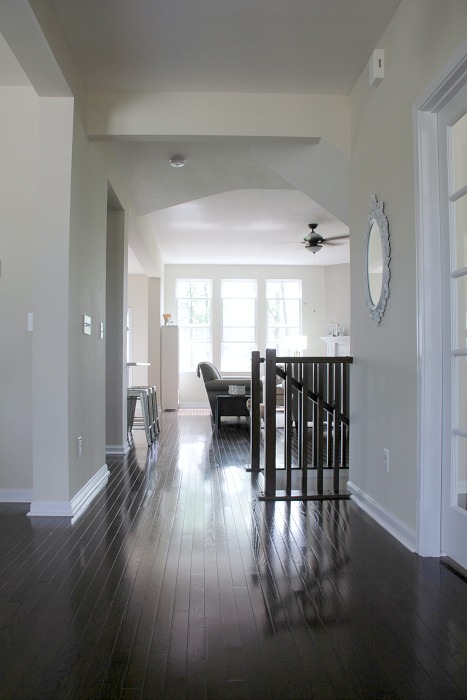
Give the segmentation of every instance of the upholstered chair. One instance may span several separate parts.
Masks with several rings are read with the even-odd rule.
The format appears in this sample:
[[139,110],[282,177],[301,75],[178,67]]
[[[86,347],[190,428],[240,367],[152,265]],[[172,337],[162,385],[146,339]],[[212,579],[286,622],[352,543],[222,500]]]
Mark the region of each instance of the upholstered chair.
[[219,371],[211,362],[203,361],[198,364],[197,371],[197,376],[203,378],[210,405],[212,416],[215,417],[216,413],[216,400],[218,394],[229,394],[229,385],[245,386],[245,394],[250,394],[251,381],[249,377],[222,377]]

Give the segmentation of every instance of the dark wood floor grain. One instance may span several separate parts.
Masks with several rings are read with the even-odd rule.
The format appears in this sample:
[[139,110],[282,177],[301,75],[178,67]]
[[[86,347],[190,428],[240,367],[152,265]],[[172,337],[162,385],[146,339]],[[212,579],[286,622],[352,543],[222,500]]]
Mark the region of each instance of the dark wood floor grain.
[[27,504],[0,504],[0,699],[75,700],[208,699],[282,700],[467,698],[467,583],[435,559],[422,559],[406,550],[350,501],[298,502],[259,502],[263,476],[244,470],[249,461],[249,436],[246,421],[233,421],[216,430],[209,416],[162,413],[160,438],[148,451],[142,432],[135,432],[134,445],[126,458],[109,459],[110,477],[107,486],[83,516],[72,524],[66,519],[27,518]]

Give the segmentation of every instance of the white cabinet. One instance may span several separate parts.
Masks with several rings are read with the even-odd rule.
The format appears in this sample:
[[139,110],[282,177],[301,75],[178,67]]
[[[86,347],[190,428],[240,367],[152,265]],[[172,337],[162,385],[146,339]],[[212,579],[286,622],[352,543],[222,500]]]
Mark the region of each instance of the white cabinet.
[[179,331],[178,326],[171,326],[165,325],[161,327],[161,394],[160,401],[162,410],[177,410],[179,405]]
[[325,336],[320,338],[326,343],[326,356],[331,357],[335,357],[350,356],[350,336]]

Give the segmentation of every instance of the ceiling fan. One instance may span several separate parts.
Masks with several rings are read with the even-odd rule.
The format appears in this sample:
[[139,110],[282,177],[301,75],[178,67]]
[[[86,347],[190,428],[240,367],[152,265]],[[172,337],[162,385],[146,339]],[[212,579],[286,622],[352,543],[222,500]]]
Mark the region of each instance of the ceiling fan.
[[347,238],[349,238],[349,234],[335,237],[323,238],[316,230],[319,224],[315,223],[311,223],[307,225],[310,230],[311,231],[304,236],[303,241],[305,243],[305,247],[315,253],[322,249],[323,244],[336,245],[338,241],[342,241]]

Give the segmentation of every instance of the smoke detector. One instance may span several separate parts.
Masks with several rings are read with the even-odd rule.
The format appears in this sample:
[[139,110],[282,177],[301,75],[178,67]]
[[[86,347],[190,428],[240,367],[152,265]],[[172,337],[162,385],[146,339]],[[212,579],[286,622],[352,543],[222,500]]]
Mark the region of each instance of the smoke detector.
[[170,160],[170,165],[175,168],[180,168],[184,166],[186,162],[185,157],[181,156],[176,155],[178,156],[173,156]]

